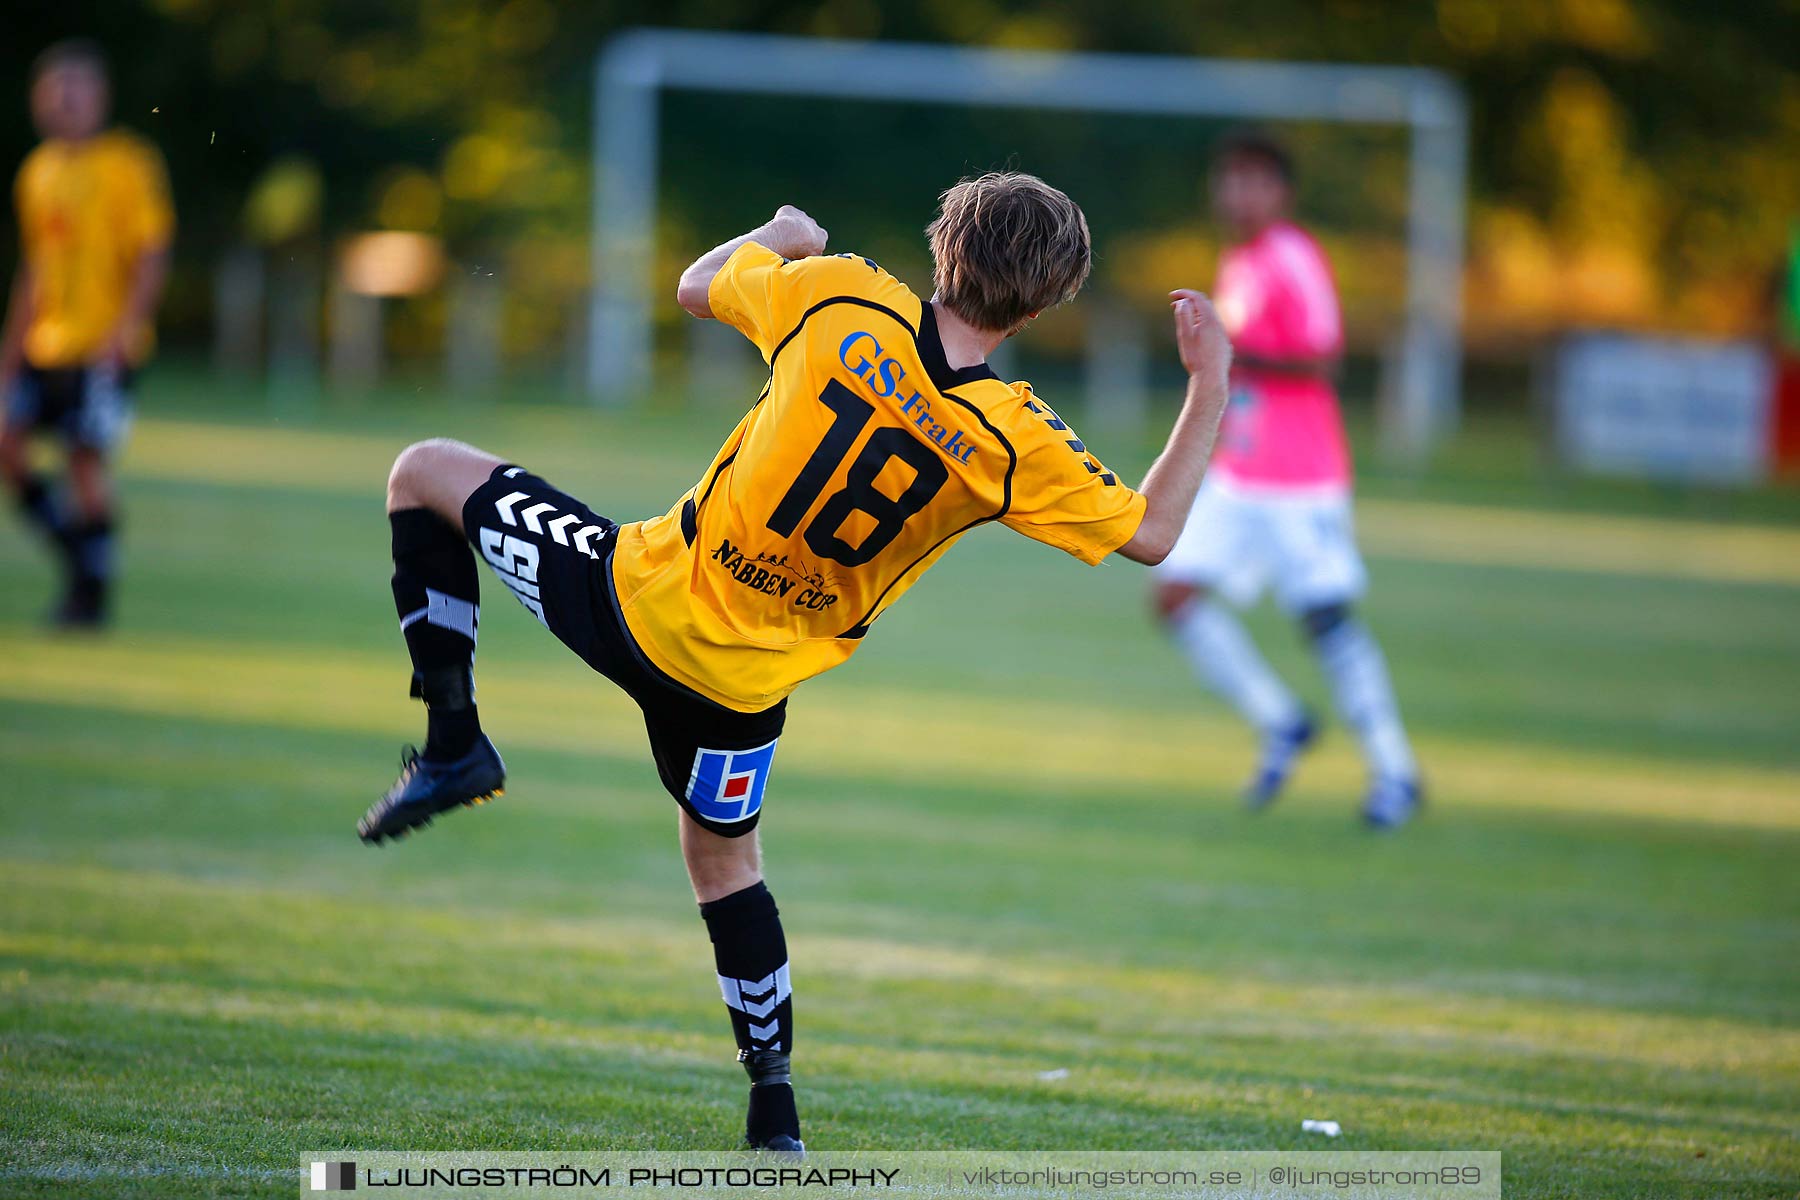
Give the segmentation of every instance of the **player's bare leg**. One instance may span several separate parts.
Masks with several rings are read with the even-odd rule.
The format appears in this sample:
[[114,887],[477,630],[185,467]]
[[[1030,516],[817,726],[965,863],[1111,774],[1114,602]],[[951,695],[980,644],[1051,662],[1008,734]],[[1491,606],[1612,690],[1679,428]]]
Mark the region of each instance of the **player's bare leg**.
[[685,813],[678,811],[680,844],[687,871],[697,902],[704,905],[763,882],[759,837],[755,831],[738,838],[724,837],[704,829]]
[[387,507],[393,538],[393,594],[413,666],[412,694],[427,705],[428,732],[424,750],[404,753],[400,778],[358,823],[358,834],[372,845],[430,823],[435,814],[461,806],[482,803],[503,791],[504,763],[478,723],[472,672],[479,612],[479,586],[476,559],[462,532],[462,505],[501,463],[500,459],[462,443],[439,438],[411,445],[397,457],[388,481]]
[[416,508],[427,508],[458,533],[462,534],[462,508],[469,495],[485,482],[502,460],[474,446],[450,439],[425,440],[408,446],[396,459],[389,476],[387,488],[387,510],[389,514]]
[[1257,767],[1244,791],[1245,803],[1253,809],[1264,808],[1279,796],[1299,756],[1317,737],[1316,722],[1263,658],[1239,620],[1200,583],[1167,579],[1155,583],[1153,601],[1157,612],[1206,685],[1236,708],[1258,733],[1261,745]]
[[87,447],[76,447],[69,452],[68,465],[71,497],[77,513],[82,519],[93,520],[105,516],[112,508],[112,485],[104,457],[100,451]]
[[751,1080],[745,1135],[747,1144],[754,1149],[790,1152],[803,1151],[791,1078],[792,1006],[787,950],[777,908],[762,878],[760,848],[755,830],[735,839],[707,831],[684,812],[679,814],[681,847],[689,876],[712,942],[721,992],[728,1007],[742,1062]]

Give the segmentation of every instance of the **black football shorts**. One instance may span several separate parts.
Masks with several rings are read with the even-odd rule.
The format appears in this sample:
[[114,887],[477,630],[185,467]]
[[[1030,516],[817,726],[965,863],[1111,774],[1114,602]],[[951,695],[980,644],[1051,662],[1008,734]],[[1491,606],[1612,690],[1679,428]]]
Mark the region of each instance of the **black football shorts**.
[[11,428],[54,433],[70,448],[90,449],[106,455],[119,446],[130,426],[132,372],[92,367],[45,369],[26,365],[5,398],[5,423]]
[[664,787],[700,826],[731,838],[750,832],[757,824],[775,748],[786,717],[786,700],[762,712],[746,714],[723,707],[666,676],[644,654],[624,621],[613,582],[612,563],[618,525],[520,467],[503,464],[465,502],[462,516],[467,539],[522,604],[586,663],[631,696],[643,712],[653,756]]

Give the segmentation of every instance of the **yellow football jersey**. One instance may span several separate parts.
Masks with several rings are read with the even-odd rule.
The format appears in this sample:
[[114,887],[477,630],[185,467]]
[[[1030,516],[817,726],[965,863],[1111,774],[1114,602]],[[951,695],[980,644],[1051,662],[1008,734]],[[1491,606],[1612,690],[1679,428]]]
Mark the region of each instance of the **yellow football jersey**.
[[[115,130],[80,143],[46,140],[25,159],[15,181],[15,206],[20,221],[22,257],[32,270],[34,313],[25,333],[24,352],[31,365],[50,369],[84,365],[99,353],[124,312],[135,265],[143,254],[165,248],[172,238],[174,217],[160,154],[141,138]],[[128,359],[137,364],[149,356],[154,331],[146,324],[127,332]]]
[[691,492],[666,515],[621,527],[614,556],[615,585],[626,622],[645,654],[670,678],[731,709],[754,713],[781,701],[799,683],[847,660],[874,621],[965,533],[993,520],[1094,564],[1130,539],[1142,520],[1146,500],[1104,467],[1026,384],[1005,384],[985,365],[953,370],[948,366],[931,306],[874,264],[854,254],[787,261],[752,242],[739,248],[710,285],[711,310],[754,342],[771,368],[770,382]]

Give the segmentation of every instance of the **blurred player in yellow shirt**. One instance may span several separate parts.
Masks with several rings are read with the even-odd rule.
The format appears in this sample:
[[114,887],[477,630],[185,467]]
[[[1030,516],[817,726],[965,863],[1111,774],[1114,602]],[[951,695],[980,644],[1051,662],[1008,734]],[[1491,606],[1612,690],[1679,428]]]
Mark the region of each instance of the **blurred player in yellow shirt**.
[[[0,393],[4,398],[4,427],[0,434],[0,470],[27,520],[44,532],[58,551],[66,572],[66,590],[53,618],[61,626],[98,627],[105,619],[113,556],[114,503],[107,463],[129,424],[129,387],[153,349],[153,315],[165,281],[174,220],[162,159],[152,146],[131,134],[106,128],[111,93],[104,58],[93,43],[69,40],[49,47],[35,63],[30,90],[31,115],[43,140],[21,165],[14,188],[21,252],[0,344]],[[55,434],[67,451],[69,494],[61,499],[30,461],[29,437],[39,431]]]

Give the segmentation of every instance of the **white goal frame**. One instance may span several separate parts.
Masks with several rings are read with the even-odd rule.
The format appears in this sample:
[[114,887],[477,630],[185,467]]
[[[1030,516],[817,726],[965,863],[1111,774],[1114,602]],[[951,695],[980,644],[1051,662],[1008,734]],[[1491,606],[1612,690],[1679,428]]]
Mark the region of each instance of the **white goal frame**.
[[1305,120],[1406,127],[1410,132],[1405,319],[1397,385],[1382,420],[1389,444],[1419,454],[1454,427],[1460,412],[1460,334],[1468,120],[1462,90],[1443,73],[1421,68],[1206,59],[1169,56],[1045,52],[803,38],[759,34],[642,29],[623,32],[603,46],[596,63],[592,267],[586,380],[591,398],[618,403],[639,394],[652,382],[652,305],[674,282],[652,280],[658,182],[660,92],[672,89],[718,92],[1266,121]]

